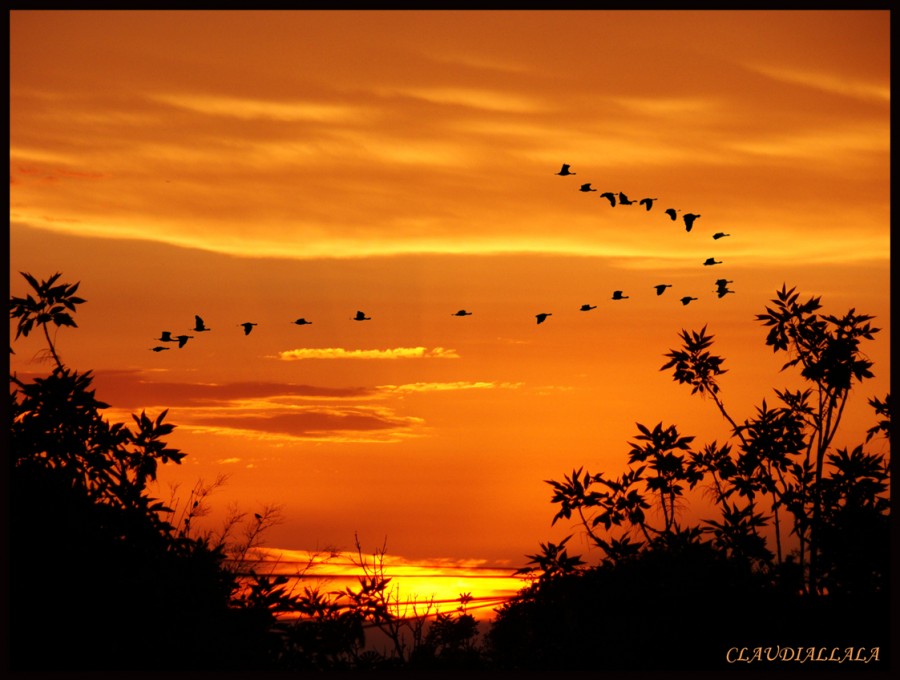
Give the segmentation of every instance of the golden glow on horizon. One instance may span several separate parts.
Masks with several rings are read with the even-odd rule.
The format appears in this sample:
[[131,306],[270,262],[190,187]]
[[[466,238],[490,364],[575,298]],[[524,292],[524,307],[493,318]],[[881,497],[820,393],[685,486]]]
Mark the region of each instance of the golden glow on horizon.
[[371,570],[377,558],[383,568],[384,575],[393,582],[388,586],[388,600],[397,604],[395,614],[401,616],[422,615],[429,603],[434,602],[429,614],[454,611],[460,606],[460,596],[467,592],[474,600],[467,608],[476,619],[490,619],[494,608],[527,585],[527,580],[513,574],[516,567],[488,564],[486,560],[470,559],[434,558],[414,561],[388,553],[378,556],[340,551],[317,552],[259,548],[257,558],[261,561],[253,566],[259,574],[301,576],[297,589],[318,587],[324,592],[339,591],[346,587],[356,587],[358,578],[364,575],[360,560]]

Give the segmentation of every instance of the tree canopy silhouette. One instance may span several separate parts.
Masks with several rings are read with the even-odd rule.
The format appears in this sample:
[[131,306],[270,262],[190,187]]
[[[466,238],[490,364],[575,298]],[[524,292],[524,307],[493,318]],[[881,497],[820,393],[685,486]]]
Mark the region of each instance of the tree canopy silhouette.
[[[789,356],[781,370],[798,369],[806,388],[775,390],[775,405],[764,399],[751,416],[738,421],[726,407],[719,381],[725,360],[712,352],[714,338],[706,329],[680,332],[682,347],[669,351],[662,369],[694,393],[708,397],[732,428],[729,441],[700,444],[673,425],[638,426],[627,457],[628,469],[618,476],[579,468],[557,480],[548,480],[557,510],[552,521],[574,521],[603,555],[599,565],[588,567],[562,543],[541,544],[541,553],[529,556],[534,583],[500,611],[489,638],[498,663],[518,667],[621,668],[723,668],[729,644],[871,645],[882,649],[878,662],[887,660],[890,496],[889,451],[866,451],[867,444],[881,435],[890,442],[890,395],[868,399],[879,419],[857,447],[836,449],[832,446],[853,388],[874,375],[860,345],[880,331],[854,309],[842,316],[822,314],[818,296],[801,302],[795,290],[783,286],[758,320],[768,329],[764,344]],[[678,520],[689,491],[701,485],[711,495],[713,515],[692,526],[683,526]],[[581,656],[592,639],[594,655]]]
[[10,447],[11,656],[12,668],[58,670],[265,668],[270,663],[269,647],[275,642],[267,627],[270,617],[258,598],[242,608],[233,605],[240,589],[235,573],[225,567],[225,543],[189,535],[189,517],[180,528],[169,522],[173,510],[150,494],[147,484],[155,479],[160,464],[179,464],[185,454],[164,442],[174,427],[165,421],[167,410],[157,416],[133,415],[133,426],[107,421],[101,413],[109,405],[96,398],[91,371],[80,373],[63,363],[48,327],[78,327],[71,313],[85,301],[75,295],[79,284],[60,284],[58,273],[41,282],[23,272],[34,293],[10,299],[10,317],[18,320],[16,339],[41,328],[53,363],[49,375],[27,382],[10,375]]
[[[23,297],[10,296],[10,319],[18,319],[15,339],[41,329],[52,366],[48,375],[27,381],[10,374],[10,658],[13,670],[88,671],[329,670],[343,668],[384,668],[407,664],[436,668],[476,664],[480,658],[474,643],[477,632],[465,607],[426,626],[428,610],[404,612],[384,570],[383,551],[367,561],[359,551],[359,587],[336,592],[298,586],[305,571],[293,576],[258,573],[249,558],[262,533],[276,520],[277,508],[265,508],[247,521],[244,538],[234,541],[228,533],[245,517],[241,512],[228,517],[221,533],[199,531],[191,522],[205,513],[204,502],[221,478],[210,486],[198,481],[180,514],[150,493],[160,465],[177,464],[187,455],[164,441],[175,427],[165,421],[168,412],[133,414],[131,425],[108,422],[101,413],[109,405],[96,398],[91,371],[80,373],[64,364],[49,327],[78,327],[72,314],[85,300],[75,295],[80,284],[59,283],[59,272],[43,282],[22,272],[32,292]],[[384,653],[366,649],[366,628],[379,627],[393,645]]]

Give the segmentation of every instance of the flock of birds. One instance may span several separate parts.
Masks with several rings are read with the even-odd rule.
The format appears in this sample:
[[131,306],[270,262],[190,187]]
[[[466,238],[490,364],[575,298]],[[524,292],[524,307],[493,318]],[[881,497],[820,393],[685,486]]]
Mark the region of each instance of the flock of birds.
[[[606,191],[598,194],[600,197],[606,199],[611,207],[632,205],[636,203],[647,211],[651,210],[658,198],[654,197],[645,197],[636,201],[631,199],[623,192]],[[690,233],[701,214],[690,212],[684,212],[680,209],[668,208],[663,211],[672,221],[677,221],[680,212],[686,232]],[[717,298],[721,298],[735,292],[727,287],[733,280],[720,278],[715,281]],[[571,169],[571,164],[562,164],[560,171],[554,174],[564,177],[577,175]],[[657,297],[662,295],[672,284],[663,283],[654,285]],[[598,191],[589,182],[580,184],[579,191],[585,193]],[[612,300],[622,300],[630,298],[621,290],[615,290],[612,295]],[[723,264],[722,260],[717,260],[713,257],[709,257],[701,265],[706,266],[713,266]],[[687,305],[699,298],[688,295],[678,298],[682,305]],[[536,315],[537,323],[543,323],[553,313],[541,313]],[[730,236],[729,233],[718,231],[711,236],[715,240]],[[590,305],[582,305],[581,311],[589,311],[597,307]]]
[[[644,197],[637,201],[630,199],[624,192],[599,192],[600,197],[606,199],[612,207],[637,204],[650,211],[658,199],[654,197]],[[690,233],[701,214],[668,208],[662,212],[675,222],[680,212],[686,232]],[[183,348],[189,340],[196,336],[185,334],[174,335],[169,331],[162,331],[156,342],[177,344],[177,348]],[[715,280],[717,298],[722,298],[735,292],[728,287],[732,280],[721,278]],[[195,315],[195,324],[192,331],[196,333],[208,332],[211,330],[199,315]],[[575,176],[570,164],[562,164],[560,171],[554,174],[561,176]],[[244,322],[237,325],[243,328],[244,335],[249,335],[258,324],[254,322]],[[663,295],[673,284],[661,283],[653,286],[657,296]],[[614,290],[611,299],[617,301],[630,299],[622,290]],[[535,315],[537,325],[544,323],[553,313],[543,312]],[[350,320],[357,321],[367,321],[372,319],[360,310]],[[582,183],[578,191],[586,193],[599,191],[587,183]],[[703,266],[715,266],[723,262],[711,257],[702,262]],[[678,298],[683,306],[699,298],[688,295]],[[461,309],[450,315],[460,317],[473,315],[471,311]],[[312,324],[308,319],[301,317],[291,323],[301,326]],[[587,312],[596,309],[597,305],[583,304],[578,311]],[[150,349],[158,353],[172,348],[165,345],[156,345]],[[711,236],[715,241],[731,235],[724,232],[716,232]]]

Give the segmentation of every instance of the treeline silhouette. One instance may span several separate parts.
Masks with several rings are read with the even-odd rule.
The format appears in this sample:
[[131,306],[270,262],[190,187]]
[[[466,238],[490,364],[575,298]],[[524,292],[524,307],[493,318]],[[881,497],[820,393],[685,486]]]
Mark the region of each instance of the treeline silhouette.
[[[215,485],[198,483],[186,499],[162,501],[149,492],[161,464],[179,464],[185,454],[164,442],[174,428],[160,415],[135,414],[131,425],[104,420],[90,371],[79,373],[62,362],[49,327],[74,327],[79,284],[59,283],[60,273],[42,282],[23,272],[31,293],[10,299],[10,318],[18,320],[15,339],[40,329],[46,343],[50,374],[28,381],[10,374],[10,662],[15,671],[447,669],[555,670],[734,669],[741,654],[769,665],[793,667],[812,650],[870,670],[889,664],[889,477],[890,395],[868,400],[877,415],[863,442],[851,449],[832,447],[851,389],[873,375],[860,345],[879,331],[853,310],[841,317],[821,313],[818,297],[800,303],[798,293],[783,286],[759,320],[768,330],[766,345],[789,356],[784,368],[797,368],[809,388],[775,391],[777,405],[762,404],[750,417],[737,421],[726,407],[718,381],[725,359],[712,353],[713,336],[703,330],[681,333],[682,347],[670,351],[661,369],[709,400],[732,428],[730,440],[698,445],[674,426],[640,424],[621,475],[575,469],[561,481],[550,480],[556,521],[572,521],[604,557],[592,567],[568,551],[568,540],[544,544],[520,573],[531,583],[502,607],[484,635],[470,612],[474,599],[463,593],[454,612],[434,612],[434,601],[403,607],[384,568],[384,549],[366,557],[357,541],[358,586],[334,592],[304,586],[304,579],[260,572],[252,553],[279,515],[276,507],[230,515],[220,532],[197,528]],[[714,515],[691,527],[679,523],[688,490],[707,488]]]
[[[681,332],[682,346],[668,352],[662,370],[712,403],[731,428],[730,440],[699,445],[672,425],[638,426],[627,457],[627,469],[617,477],[580,468],[558,480],[548,480],[557,510],[552,521],[572,521],[603,556],[598,566],[588,567],[567,546],[570,536],[557,543],[545,543],[523,571],[534,575],[533,585],[501,609],[489,635],[495,661],[500,667],[558,669],[724,669],[758,661],[769,668],[780,667],[858,665],[886,670],[889,652],[890,486],[889,450],[865,451],[872,438],[890,438],[890,395],[869,400],[878,422],[866,432],[864,442],[850,449],[832,447],[852,388],[874,375],[860,344],[875,337],[870,316],[850,311],[843,316],[822,314],[818,296],[801,302],[798,293],[784,285],[757,320],[769,329],[764,344],[789,356],[782,369],[798,368],[805,388],[775,390],[775,406],[764,400],[750,417],[738,421],[727,408],[719,384],[725,358],[712,353],[713,337],[707,330]],[[688,491],[699,486],[707,491],[716,514],[694,525],[682,525]]]

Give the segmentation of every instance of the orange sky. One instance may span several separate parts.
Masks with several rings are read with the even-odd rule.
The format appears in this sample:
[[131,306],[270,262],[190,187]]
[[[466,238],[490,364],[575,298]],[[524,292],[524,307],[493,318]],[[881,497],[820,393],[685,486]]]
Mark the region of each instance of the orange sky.
[[[730,372],[721,380],[725,402],[739,421],[788,382],[754,318],[783,283],[822,298],[826,312],[874,313],[883,332],[866,348],[877,375],[853,396],[845,418],[846,444],[859,442],[873,421],[866,400],[889,391],[889,13],[885,11],[541,11],[177,11],[13,11],[10,15],[10,284],[13,295],[27,292],[19,271],[81,283],[77,330],[60,330],[57,349],[71,366],[95,371],[99,398],[111,404],[110,419],[168,408],[176,430],[170,442],[189,454],[180,468],[163,468],[161,489],[230,474],[213,507],[282,504],[285,521],[269,534],[269,544],[283,549],[351,548],[356,531],[365,549],[381,546],[407,559],[454,559],[520,566],[538,544],[573,530],[550,526],[549,480],[582,465],[618,475],[637,422],[674,424],[703,442],[728,436],[718,412],[658,370],[681,329],[709,327]],[[188,334],[197,313],[213,328],[179,350],[150,352],[162,330]],[[45,371],[37,336],[16,342],[11,367],[22,375]],[[651,211],[606,203],[603,190],[658,198]],[[667,206],[702,215],[690,233],[661,213]],[[732,280],[735,293],[719,300],[712,291],[719,275]],[[247,337],[237,325],[246,320],[260,324]],[[674,286],[658,298],[651,286],[663,281]],[[564,161],[577,176],[555,176]],[[629,300],[611,301],[613,289],[625,290]],[[349,321],[361,309],[371,321]],[[537,326],[537,312],[554,313]],[[597,193],[576,190],[590,181]],[[701,266],[712,255],[723,265]]]

